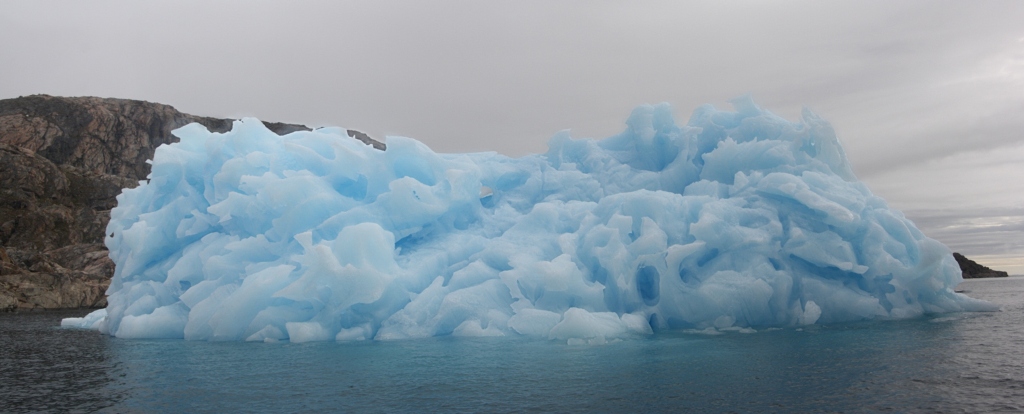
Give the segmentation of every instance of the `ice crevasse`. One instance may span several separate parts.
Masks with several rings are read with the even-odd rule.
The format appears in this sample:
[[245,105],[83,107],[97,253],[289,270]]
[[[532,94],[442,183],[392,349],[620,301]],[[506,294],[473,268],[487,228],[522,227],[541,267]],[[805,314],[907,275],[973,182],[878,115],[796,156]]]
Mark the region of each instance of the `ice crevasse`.
[[347,137],[341,128],[326,128],[278,136],[254,119],[237,120],[229,133],[212,133],[196,123],[174,131],[180,142],[157,148],[148,180],[120,195],[108,226],[106,244],[116,265],[106,309],[61,322],[125,338],[182,338],[190,340],[306,341],[417,338],[444,335],[473,336],[525,335],[570,342],[602,342],[666,329],[739,330],[885,318],[909,318],[936,312],[992,310],[993,305],[953,292],[961,273],[948,248],[928,237],[856,179],[830,124],[807,110],[799,122],[789,122],[744,99],[734,101],[735,111],[722,111],[706,105],[696,109],[687,125],[677,125],[667,104],[637,107],[621,134],[601,140],[571,138],[566,131],[552,137],[547,153],[511,158],[495,153],[439,154],[412,138],[388,137],[384,152]]

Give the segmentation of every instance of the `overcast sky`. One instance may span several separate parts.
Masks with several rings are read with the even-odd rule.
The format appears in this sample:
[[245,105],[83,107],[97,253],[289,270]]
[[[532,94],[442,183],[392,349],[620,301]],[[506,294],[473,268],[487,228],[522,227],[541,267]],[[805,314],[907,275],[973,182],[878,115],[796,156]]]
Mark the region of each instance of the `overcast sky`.
[[748,93],[764,108],[794,121],[805,105],[832,122],[860,179],[934,238],[986,265],[1024,275],[1024,1],[886,1],[601,2],[597,1],[402,1],[234,1],[10,1],[0,2],[0,99],[32,94],[129,98],[169,104],[186,113],[225,117],[255,116],[266,120],[359,129],[378,139],[390,134],[415,137],[440,152],[496,151],[512,156],[545,151],[547,140],[558,130],[570,129],[575,137],[605,137],[619,132],[634,105],[671,102],[681,124],[700,103],[729,109],[727,100]]

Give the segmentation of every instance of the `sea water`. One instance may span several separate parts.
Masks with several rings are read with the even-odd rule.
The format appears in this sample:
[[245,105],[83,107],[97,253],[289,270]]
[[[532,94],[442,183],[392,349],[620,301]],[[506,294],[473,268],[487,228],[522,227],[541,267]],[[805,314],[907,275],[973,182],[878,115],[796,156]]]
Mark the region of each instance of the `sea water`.
[[562,342],[527,338],[469,338],[443,337],[396,341],[288,343],[205,342],[174,340],[123,340],[91,331],[57,328],[61,318],[84,315],[87,311],[35,312],[0,315],[0,412],[155,412],[321,412],[465,412],[574,412],[729,411],[754,412],[861,411],[927,412],[946,411],[988,412],[1024,410],[1024,278],[968,280],[957,290],[1002,306],[1000,312],[943,314],[902,321],[875,321],[713,335],[667,330],[648,337],[597,345],[573,346]]

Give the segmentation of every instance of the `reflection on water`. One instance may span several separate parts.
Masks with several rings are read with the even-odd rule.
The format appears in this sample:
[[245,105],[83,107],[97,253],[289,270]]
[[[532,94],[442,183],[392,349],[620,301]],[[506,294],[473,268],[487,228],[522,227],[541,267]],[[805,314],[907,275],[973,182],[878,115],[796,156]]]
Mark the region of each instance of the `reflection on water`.
[[993,280],[971,280],[960,286],[971,295],[1001,304],[1003,312],[943,315],[910,321],[861,323],[710,336],[665,332],[652,338],[592,347],[576,347],[518,338],[459,339],[447,338],[380,343],[318,343],[296,344],[204,343],[173,340],[118,340],[90,332],[54,328],[68,312],[0,314],[0,411],[206,411],[416,411],[728,411],[892,411],[903,412],[1024,410],[1024,299],[1024,278]]

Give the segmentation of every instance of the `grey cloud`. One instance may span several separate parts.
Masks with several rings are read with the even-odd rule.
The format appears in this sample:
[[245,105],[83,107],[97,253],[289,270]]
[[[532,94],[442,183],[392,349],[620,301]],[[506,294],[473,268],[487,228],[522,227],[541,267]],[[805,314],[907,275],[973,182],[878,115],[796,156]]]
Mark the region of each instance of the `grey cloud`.
[[954,250],[969,256],[1024,257],[1024,207],[1009,207],[963,210],[910,210],[904,212],[924,233],[942,242]]

